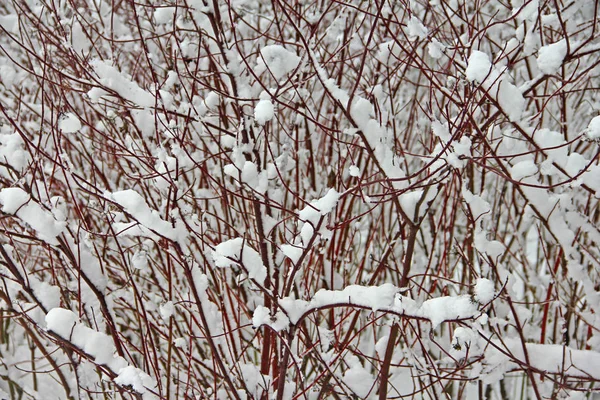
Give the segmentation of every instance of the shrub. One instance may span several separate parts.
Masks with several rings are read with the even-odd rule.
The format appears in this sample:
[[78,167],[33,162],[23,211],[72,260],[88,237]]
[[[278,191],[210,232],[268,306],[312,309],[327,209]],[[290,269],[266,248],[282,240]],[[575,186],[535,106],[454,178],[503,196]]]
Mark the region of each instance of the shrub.
[[597,2],[479,1],[204,1],[140,2],[13,0],[0,3],[0,277],[0,398],[282,399],[369,398],[577,398],[597,390],[600,377],[599,212],[600,167],[598,163],[600,55]]

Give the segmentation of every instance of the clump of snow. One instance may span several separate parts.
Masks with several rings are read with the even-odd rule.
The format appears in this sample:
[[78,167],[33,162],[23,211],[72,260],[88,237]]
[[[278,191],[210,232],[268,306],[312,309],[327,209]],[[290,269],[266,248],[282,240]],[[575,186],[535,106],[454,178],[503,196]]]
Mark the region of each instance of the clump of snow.
[[373,389],[375,385],[376,378],[366,369],[359,362],[355,362],[344,374],[342,380],[358,398],[366,398]]
[[417,37],[421,39],[426,38],[428,33],[428,29],[424,26],[420,20],[413,15],[410,19],[407,24],[407,27],[409,32],[409,36],[413,37]]
[[2,203],[2,212],[9,214],[14,214],[29,201],[30,197],[26,192],[19,188],[5,188],[0,191],[0,203]]
[[252,321],[253,327],[258,328],[263,325],[268,325],[273,329],[278,332],[287,329],[289,326],[289,319],[283,312],[279,311],[276,313],[275,318],[271,316],[270,310],[263,306],[259,305],[254,311]]
[[75,114],[71,113],[67,113],[62,115],[59,121],[59,125],[58,126],[60,130],[64,133],[72,133],[76,132],[80,130],[82,126],[80,120]]
[[164,321],[167,322],[175,313],[175,309],[174,305],[172,301],[169,301],[159,307],[159,311]]
[[48,330],[53,332],[66,339],[69,339],[78,321],[78,317],[72,311],[61,308],[52,308],[47,314],[45,318]]
[[[0,134],[0,160],[4,163],[18,171],[20,171],[27,166],[31,158],[29,154],[25,149],[23,140],[18,133],[14,133],[10,134]],[[0,165],[0,174],[9,177],[11,176],[6,166]]]
[[267,68],[278,81],[297,68],[300,62],[300,58],[293,52],[284,48],[282,45],[270,45],[262,48],[260,51],[262,57],[258,61],[257,72],[261,73]]
[[176,7],[157,7],[155,11],[154,12],[154,18],[157,24],[171,24],[173,20],[176,11]]
[[480,312],[479,307],[480,303],[473,301],[469,295],[439,297],[428,300],[419,305],[415,300],[399,295],[400,289],[391,284],[384,284],[380,286],[369,286],[351,285],[341,290],[329,290],[321,289],[308,301],[295,299],[287,297],[279,300],[279,305],[285,312],[291,324],[295,324],[308,314],[316,310],[336,306],[350,306],[392,313],[398,315],[429,320],[434,328],[446,320],[467,319],[473,319],[479,316]]
[[331,212],[336,205],[341,195],[334,189],[329,189],[325,196],[315,200],[311,201],[310,206],[305,207],[304,209],[299,212],[299,219],[306,221],[315,222],[315,215],[325,215]]
[[[239,364],[239,369],[245,384],[245,386],[251,394],[251,398],[256,399],[263,397],[263,393],[267,392],[269,387],[271,383],[271,376],[260,374],[260,368],[254,364],[248,363]],[[218,398],[224,398],[219,396],[218,396]]]
[[105,366],[118,375],[114,380],[117,384],[125,386],[130,386],[137,392],[141,394],[146,393],[148,389],[155,389],[157,384],[151,377],[135,367],[129,365],[125,359],[115,354],[116,350],[112,339],[110,336],[87,327],[80,322],[76,314],[69,310],[61,308],[53,308],[47,314],[45,318],[47,330],[70,342],[92,357],[96,363]]
[[586,131],[586,136],[591,139],[596,139],[600,138],[600,116],[593,117],[589,124]]
[[403,211],[411,221],[416,222],[424,215],[428,208],[428,202],[434,199],[437,193],[436,189],[432,187],[426,192],[423,190],[417,190],[403,194],[398,198]]
[[263,194],[266,192],[268,185],[268,180],[265,171],[258,172],[258,168],[256,164],[250,161],[245,161],[241,173],[240,178],[242,182],[247,184],[259,193]]
[[512,166],[510,170],[511,176],[514,180],[519,180],[525,177],[531,176],[537,173],[538,169],[533,160],[525,160],[519,162],[513,166]]
[[444,321],[453,319],[472,318],[479,313],[477,305],[471,300],[470,296],[458,296],[454,297],[448,296],[434,298],[426,301],[419,307],[413,309],[414,305],[408,309],[408,315],[412,315],[427,318],[431,323],[433,328],[437,327]]
[[291,259],[294,264],[297,263],[304,251],[304,248],[300,245],[299,245],[284,244],[280,246],[282,251],[285,256]]
[[268,187],[269,171],[265,169],[259,172],[258,167],[254,162],[245,160],[242,154],[240,154],[240,148],[234,148],[232,153],[233,164],[228,164],[223,167],[223,171],[226,175],[230,176],[247,185],[257,192],[263,194],[267,191]]
[[467,68],[465,72],[466,78],[471,82],[475,81],[480,82],[484,82],[487,77],[489,76],[492,69],[492,65],[488,56],[488,55],[480,51],[473,51],[469,58]]
[[113,341],[111,337],[107,335],[89,328],[79,322],[79,318],[70,310],[59,308],[54,308],[48,312],[45,319],[48,330],[69,341],[93,357],[96,363],[105,365],[116,372],[128,364],[123,358],[115,356],[115,349]]
[[500,72],[491,63],[488,55],[480,51],[475,50],[470,55],[465,73],[467,80],[471,82],[478,82],[492,97],[496,99],[501,109],[508,116],[511,121],[518,121],[520,118],[526,103],[521,91],[514,85],[510,81],[507,71]]
[[30,197],[26,192],[19,188],[5,188],[0,191],[0,204],[2,204],[2,211],[6,213],[15,215],[38,233],[39,238],[47,242],[52,245],[58,245],[57,237],[63,232],[66,226],[66,221],[57,221],[51,212],[42,208],[41,205],[30,199]]
[[349,168],[349,175],[353,177],[359,177],[360,175],[360,169],[355,165],[351,165]]
[[131,189],[113,192],[106,192],[105,197],[117,203],[140,224],[152,231],[172,240],[176,240],[180,237],[179,232],[171,223],[162,219],[157,211],[150,208],[143,197],[138,193]]
[[494,298],[495,294],[494,283],[487,279],[482,278],[478,278],[476,282],[474,296],[477,301],[481,304],[486,304],[490,302]]
[[482,216],[490,212],[491,208],[490,204],[486,201],[480,196],[472,193],[467,189],[466,185],[464,185],[461,190],[463,198],[468,205],[471,211],[474,220],[478,219]]
[[134,268],[140,270],[146,270],[148,266],[148,260],[147,253],[145,250],[141,250],[139,251],[138,251],[132,256],[131,263]]
[[545,152],[550,160],[558,163],[562,165],[568,157],[569,150],[566,144],[567,144],[562,133],[545,128],[534,130],[533,139]]
[[0,81],[6,88],[10,88],[17,83],[16,78],[20,75],[12,66],[8,65],[0,65]]
[[216,266],[222,268],[226,268],[235,265],[241,265],[248,273],[248,277],[255,280],[262,285],[267,277],[267,269],[263,264],[260,255],[242,238],[234,238],[216,246],[214,250],[211,254]]
[[[600,379],[600,353],[588,350],[579,350],[559,344],[546,344],[524,343],[520,340],[512,338],[505,338],[502,342],[494,340],[494,346],[488,346],[485,352],[486,365],[482,372],[486,374],[494,374],[499,369],[507,371],[513,367],[513,363],[520,365],[529,365],[533,368],[551,374],[557,374],[596,380]],[[525,358],[523,346],[526,350],[529,358]]]
[[[440,121],[434,120],[431,124],[432,133],[439,138],[441,143],[437,144],[431,155],[432,159],[438,159],[432,163],[430,169],[436,170],[444,166],[444,162],[453,167],[459,169],[465,166],[467,158],[471,157],[472,140],[466,135],[461,137],[460,140],[453,140],[453,135],[451,134],[447,123],[441,123]],[[451,147],[447,147],[449,143]]]
[[452,342],[452,348],[451,353],[455,359],[460,359],[467,356],[474,357],[481,355],[481,348],[479,344],[479,334],[472,329],[465,327],[457,327],[454,331]]
[[556,73],[562,64],[567,54],[567,44],[565,39],[564,39],[557,42],[541,47],[538,51],[537,63],[540,70],[543,74],[550,75]]
[[431,57],[435,59],[439,59],[443,56],[445,47],[438,41],[436,39],[432,39],[430,43],[428,45],[428,52]]
[[274,115],[274,108],[273,104],[270,100],[266,99],[261,99],[257,104],[255,108],[254,114],[256,122],[260,125],[265,125],[269,121],[273,119]]
[[486,254],[494,259],[502,254],[505,250],[505,246],[500,242],[496,240],[488,240],[487,236],[487,232],[481,228],[479,222],[476,226],[474,238],[474,245],[477,250],[482,253]]
[[437,120],[433,120],[431,124],[431,129],[433,134],[440,139],[443,143],[447,143],[451,140],[452,136],[449,131],[448,125]]
[[[282,252],[296,264],[306,248],[309,244],[315,234],[315,230],[324,216],[331,212],[335,207],[341,195],[333,189],[329,189],[325,196],[311,201],[309,205],[299,211],[299,217],[300,239],[290,244],[283,244],[281,247]],[[327,228],[323,228],[318,232],[325,237],[328,231]]]
[[538,8],[539,0],[535,0],[531,1],[524,1],[514,2],[519,6],[514,7],[511,14],[516,16],[518,21],[522,22],[527,20],[532,21],[536,19],[538,15]]
[[[144,90],[128,76],[112,66],[110,61],[95,59],[90,62],[90,64],[97,75],[102,86],[112,90],[119,94],[122,98],[142,107],[151,107],[155,105],[155,97],[150,93]],[[99,97],[109,95],[104,89],[94,88],[87,95],[93,100],[98,100]]]
[[29,284],[33,291],[35,295],[46,309],[52,309],[60,305],[60,298],[61,294],[59,286],[53,286],[47,282],[39,281],[34,275],[28,276],[28,277]]
[[186,349],[188,343],[185,338],[179,337],[180,338],[176,338],[173,343],[174,343],[175,347],[179,348]]
[[143,394],[147,393],[147,388],[154,388],[156,385],[155,381],[147,374],[141,370],[135,367],[130,365],[120,370],[118,376],[113,380],[118,384],[124,386],[128,386],[132,388],[138,393]]

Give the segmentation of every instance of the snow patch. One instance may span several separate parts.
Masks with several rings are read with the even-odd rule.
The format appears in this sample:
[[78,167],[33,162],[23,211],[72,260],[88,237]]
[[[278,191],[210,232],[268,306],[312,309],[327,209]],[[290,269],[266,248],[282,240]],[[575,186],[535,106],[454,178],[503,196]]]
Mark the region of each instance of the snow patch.
[[256,72],[261,73],[268,68],[268,69],[275,78],[278,81],[297,68],[300,62],[300,57],[297,56],[296,53],[286,49],[280,45],[270,45],[262,48],[260,51],[262,58],[259,58]]
[[240,265],[246,270],[250,279],[254,279],[258,283],[262,285],[267,277],[267,269],[263,264],[260,255],[242,238],[234,238],[216,246],[214,250],[211,254],[216,266],[222,268],[226,268],[235,265]]
[[586,136],[590,139],[596,139],[600,138],[600,116],[596,116],[590,121],[586,131]]
[[255,108],[254,115],[256,122],[260,125],[265,125],[267,122],[272,120],[274,116],[274,108],[273,103],[269,100],[263,99],[258,102]]
[[74,133],[80,130],[82,126],[80,120],[75,114],[71,113],[67,113],[62,115],[59,121],[58,125],[60,130],[64,133]]
[[567,54],[567,41],[564,39],[557,42],[541,47],[538,51],[537,63],[540,70],[543,74],[550,75],[556,73],[562,64]]

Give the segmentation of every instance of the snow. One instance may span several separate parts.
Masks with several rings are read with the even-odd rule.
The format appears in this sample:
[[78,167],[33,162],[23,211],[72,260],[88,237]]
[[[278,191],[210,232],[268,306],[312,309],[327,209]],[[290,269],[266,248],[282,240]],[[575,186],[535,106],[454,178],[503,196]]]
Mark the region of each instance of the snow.
[[413,15],[408,22],[407,25],[409,36],[413,37],[417,37],[420,39],[426,38],[428,33],[428,29],[424,26],[420,20]]
[[304,248],[300,245],[296,245],[284,244],[280,246],[281,250],[285,256],[291,259],[294,264],[297,263],[304,251]]
[[502,254],[505,250],[505,246],[500,242],[496,240],[491,240],[491,241],[487,239],[487,232],[481,228],[481,224],[478,223],[475,230],[474,241],[474,245],[477,250],[482,253],[486,254],[494,259]]
[[82,324],[76,314],[69,310],[61,308],[53,308],[47,314],[45,318],[47,330],[53,332],[64,339],[68,340],[94,358],[96,363],[106,365],[111,369],[118,370],[127,364],[125,360],[115,356],[115,349],[113,341],[111,337],[107,335],[89,328]]
[[463,358],[468,355],[470,357],[475,357],[481,354],[481,349],[479,345],[479,336],[477,332],[472,329],[465,327],[457,327],[454,331],[452,342],[452,348],[451,353],[454,358],[459,359]]
[[256,122],[260,125],[265,125],[267,122],[272,120],[274,116],[274,108],[273,104],[270,100],[262,99],[257,104],[255,108],[254,114]]
[[148,261],[147,252],[143,250],[139,251],[137,251],[133,256],[131,260],[131,263],[134,268],[138,270],[146,270],[148,267]]
[[164,321],[167,322],[175,313],[175,309],[174,305],[172,301],[169,301],[159,307],[159,311]]
[[600,138],[600,116],[595,116],[589,123],[586,132],[586,136],[590,139],[596,139]]
[[[332,212],[340,198],[341,194],[333,189],[329,189],[325,195],[320,198],[312,200],[308,205],[298,212],[300,234],[300,238],[289,244],[282,244],[280,248],[283,254],[290,259],[295,265],[315,235],[315,229],[319,224],[324,216]],[[324,238],[329,238],[329,230],[325,227],[321,227],[319,234]]]
[[[31,158],[28,152],[25,151],[24,143],[22,137],[17,133],[12,133],[10,134],[0,134],[0,159],[2,163],[6,163],[11,167],[20,172],[24,168],[27,166]],[[10,176],[10,174],[4,165],[0,165],[0,175],[6,176]]]
[[462,195],[464,200],[468,204],[472,214],[474,220],[478,220],[482,216],[489,213],[491,211],[491,207],[488,202],[484,200],[481,196],[475,195],[468,190],[466,185],[463,185],[462,190]]
[[[113,380],[118,384],[124,386],[129,386],[134,389],[137,393],[144,394],[147,392],[147,388],[153,388],[157,385],[152,378],[147,374],[141,370],[135,367],[130,365],[120,370],[118,376]],[[152,398],[150,397],[144,396],[144,398]]]
[[[570,347],[557,344],[548,344],[526,343],[525,345],[527,350],[529,362],[532,368],[551,374],[561,374],[563,370],[565,375],[574,377],[589,378],[596,380],[600,379],[600,353],[588,350],[578,350]],[[489,367],[483,370],[485,373],[500,365],[504,365],[504,370],[508,370],[514,364],[527,365],[523,350],[523,343],[517,339],[509,338],[503,340],[503,344],[495,341],[493,343],[502,349],[506,348],[511,356],[510,358],[504,353],[502,353],[493,346],[489,346],[485,354],[485,358],[488,362]]]
[[155,11],[154,12],[154,18],[157,24],[171,24],[173,20],[174,15],[176,11],[176,7],[157,7]]
[[312,222],[314,224],[318,223],[319,215],[326,215],[331,212],[336,205],[341,195],[340,193],[333,189],[329,189],[327,193],[322,197],[318,199],[311,201],[310,205],[306,207],[299,212],[299,218],[300,220]]
[[17,83],[16,80],[17,76],[18,76],[17,72],[12,66],[8,65],[0,65],[0,81],[5,87],[10,88]]
[[499,72],[491,63],[488,55],[480,51],[475,50],[470,55],[465,73],[467,80],[471,82],[478,82],[492,97],[496,99],[503,112],[508,116],[511,121],[519,121],[525,107],[526,102],[519,88],[512,84],[506,71]]
[[428,207],[428,202],[434,199],[436,192],[436,188],[430,188],[425,194],[425,190],[417,190],[403,194],[398,198],[403,211],[413,222],[417,222],[425,213]]
[[2,205],[2,211],[6,213],[15,215],[37,232],[39,238],[47,242],[52,245],[59,245],[57,238],[64,230],[67,224],[63,221],[57,221],[51,212],[44,209],[37,203],[29,198],[31,197],[26,192],[19,188],[5,188],[0,191],[0,202]]
[[180,338],[176,338],[173,343],[174,343],[175,347],[183,349],[186,349],[188,343],[186,339],[184,338],[178,337]]
[[0,191],[0,203],[2,203],[2,212],[9,214],[14,214],[21,208],[30,200],[30,196],[26,192],[19,188],[5,188]]
[[63,338],[69,339],[71,336],[71,334],[78,321],[78,317],[74,313],[69,310],[61,308],[52,308],[47,314],[45,318],[48,330],[53,332],[57,334]]
[[153,389],[156,387],[156,382],[148,375],[139,369],[129,365],[122,357],[115,355],[116,352],[112,337],[89,328],[82,324],[76,314],[69,310],[62,308],[53,308],[47,314],[45,318],[47,330],[54,333],[64,339],[71,342],[93,358],[97,364],[104,365],[118,375],[114,381],[118,384],[125,386],[130,386],[137,392],[141,394],[146,393],[148,388]]
[[559,41],[542,47],[538,51],[537,64],[541,72],[547,75],[555,74],[561,66],[567,54],[567,43],[565,39]]
[[361,365],[360,363],[356,362],[344,374],[342,380],[344,384],[348,386],[353,393],[360,398],[366,398],[374,387],[375,386],[376,378]]
[[428,46],[428,53],[432,58],[437,59],[441,58],[443,56],[445,48],[440,42],[435,39],[432,39]]
[[240,372],[246,386],[249,390],[252,399],[258,399],[262,398],[262,394],[267,391],[269,387],[271,382],[271,376],[261,374],[259,367],[253,364],[247,363],[240,363],[239,368]]
[[211,254],[216,266],[222,268],[226,268],[235,265],[240,265],[246,270],[250,279],[254,279],[259,284],[263,284],[267,276],[267,269],[263,264],[260,255],[242,238],[234,238],[217,245]]
[[82,126],[80,120],[75,114],[71,113],[67,113],[62,115],[59,121],[59,129],[64,133],[74,133],[80,130]]
[[[153,7],[119,8],[102,1],[86,13],[60,6],[48,14],[42,2],[30,1],[20,10],[9,0],[0,22],[13,37],[1,37],[0,72],[0,197],[3,300],[0,307],[23,323],[4,324],[0,376],[26,398],[63,397],[59,373],[63,372],[72,397],[101,398],[105,392],[137,398],[257,398],[376,397],[468,396],[469,388],[490,382],[498,370],[508,394],[526,398],[533,393],[525,372],[532,372],[544,399],[568,394],[556,381],[581,389],[595,389],[600,345],[599,245],[598,202],[600,198],[600,105],[594,80],[600,45],[592,40],[594,1],[544,3],[538,0],[494,1],[437,19],[458,1],[366,2],[342,2],[295,2],[291,9],[251,0],[190,3],[153,1]],[[419,228],[406,287],[398,288],[395,272],[407,258],[407,227]],[[33,26],[58,35],[49,48],[38,46],[39,34],[17,42]],[[379,392],[381,360],[392,349],[388,393]],[[290,359],[284,366],[266,362],[268,342],[274,360]],[[392,344],[390,329],[398,323],[405,328]],[[37,333],[33,349],[23,328]],[[481,390],[500,396],[497,383]],[[46,350],[61,370],[43,361]],[[524,366],[524,345],[534,361]],[[214,376],[206,387],[193,385]],[[543,371],[562,374],[544,378]]]
[[35,295],[46,309],[49,310],[59,306],[60,304],[61,292],[59,287],[52,285],[47,282],[39,281],[34,275],[28,277],[29,284],[33,291]]
[[258,306],[253,313],[252,322],[253,327],[258,328],[263,325],[268,325],[277,332],[285,330],[289,327],[289,319],[283,312],[279,311],[276,313],[275,317],[271,317],[271,311],[263,306]]
[[[241,167],[234,164],[228,164],[223,167],[223,173],[247,185],[258,193],[263,194],[268,190],[268,177],[269,171],[265,170],[259,172],[257,165],[251,161],[243,161]],[[237,155],[234,154],[232,158],[237,160]]]
[[510,168],[510,172],[513,179],[518,181],[525,177],[531,176],[537,173],[538,169],[533,160],[525,160],[519,162]]
[[177,240],[179,236],[177,230],[173,227],[171,223],[166,221],[161,218],[157,211],[151,209],[142,195],[131,189],[113,192],[106,192],[105,197],[117,203],[140,224],[154,232],[172,240]]
[[[90,64],[97,75],[102,86],[116,92],[123,98],[131,102],[136,105],[143,107],[153,107],[156,101],[155,96],[139,87],[139,85],[135,82],[130,77],[123,73],[113,66],[111,62],[98,59],[93,59]],[[94,88],[87,94],[91,99],[97,101],[101,96],[109,95],[104,89]]]
[[494,283],[487,279],[482,278],[478,278],[476,282],[475,289],[475,299],[481,304],[486,304],[493,300],[495,294]]
[[[303,317],[316,310],[330,307],[351,306],[369,309],[373,311],[385,311],[401,316],[426,319],[430,321],[433,329],[446,320],[467,319],[474,319],[480,315],[479,304],[468,295],[454,296],[445,296],[427,300],[420,304],[405,296],[400,295],[401,290],[390,283],[379,286],[367,286],[351,285],[341,290],[329,290],[321,289],[308,301],[295,299],[288,297],[279,300],[279,304],[288,317],[291,324],[297,324]],[[485,287],[486,283],[482,283],[481,295],[483,299],[487,299],[490,291]],[[259,317],[260,322],[265,320]]]
[[258,63],[257,72],[260,73],[264,71],[266,66],[271,73],[275,78],[278,81],[297,68],[300,62],[300,58],[293,52],[284,48],[282,45],[270,45],[262,48],[260,51],[262,58],[259,58]]
[[471,81],[484,82],[487,77],[489,76],[492,69],[492,65],[489,59],[488,55],[480,51],[473,51],[470,56],[468,62],[468,66],[465,73],[467,80]]

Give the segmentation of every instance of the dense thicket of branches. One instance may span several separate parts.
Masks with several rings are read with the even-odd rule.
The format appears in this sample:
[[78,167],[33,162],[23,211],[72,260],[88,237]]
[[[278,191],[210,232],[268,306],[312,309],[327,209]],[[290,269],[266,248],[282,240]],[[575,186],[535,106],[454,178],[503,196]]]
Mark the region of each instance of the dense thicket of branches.
[[589,396],[600,380],[600,228],[598,155],[600,60],[598,2],[593,0],[272,1],[234,0],[113,1],[101,0],[11,0],[0,2],[0,326],[0,396],[13,399],[162,398],[166,399],[487,398],[555,398]]

